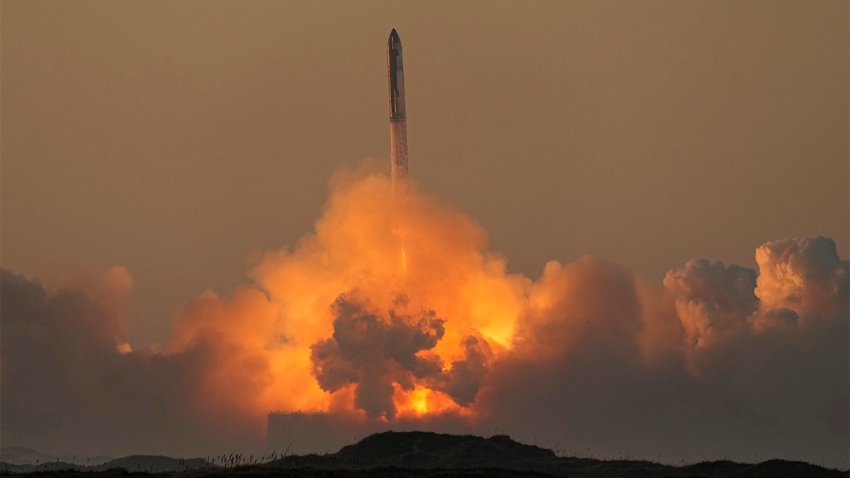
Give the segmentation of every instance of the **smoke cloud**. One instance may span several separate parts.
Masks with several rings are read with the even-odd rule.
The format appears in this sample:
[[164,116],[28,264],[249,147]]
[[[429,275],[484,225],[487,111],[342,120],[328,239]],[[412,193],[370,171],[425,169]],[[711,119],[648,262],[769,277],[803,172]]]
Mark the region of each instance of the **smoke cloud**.
[[548,262],[537,281],[507,271],[504,258],[487,250],[486,233],[468,217],[411,188],[405,201],[394,201],[389,180],[379,175],[349,171],[333,178],[330,198],[314,229],[293,248],[268,252],[252,269],[253,284],[238,287],[227,296],[204,292],[176,314],[170,342],[162,349],[131,350],[124,330],[133,278],[117,266],[102,277],[53,288],[8,271],[2,271],[2,441],[54,452],[198,454],[264,444],[266,415],[269,411],[317,413],[362,425],[364,431],[393,426],[509,434],[575,454],[624,455],[668,461],[730,457],[748,460],[787,457],[847,468],[850,391],[848,278],[850,264],[838,257],[833,240],[823,237],[770,241],[755,249],[757,270],[698,258],[668,272],[661,284],[644,282],[622,266],[587,256],[570,263]]
[[[333,337],[318,342],[312,346],[311,359],[314,367],[313,373],[324,391],[335,392],[346,385],[355,384],[355,405],[372,417],[383,416],[389,419],[395,418],[396,410],[392,400],[394,383],[398,383],[406,390],[412,389],[415,380],[438,375],[443,367],[438,357],[427,358],[418,356],[418,352],[432,350],[444,334],[444,320],[437,317],[435,311],[423,311],[415,315],[409,315],[395,308],[389,310],[387,316],[383,317],[367,303],[357,301],[344,295],[338,298],[332,307],[335,314]],[[406,300],[402,296],[395,301],[397,306],[403,306]]]

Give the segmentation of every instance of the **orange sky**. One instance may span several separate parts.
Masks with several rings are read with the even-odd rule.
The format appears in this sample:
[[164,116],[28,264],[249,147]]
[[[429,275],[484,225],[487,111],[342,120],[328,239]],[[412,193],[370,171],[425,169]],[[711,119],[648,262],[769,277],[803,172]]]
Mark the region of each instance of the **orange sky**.
[[120,263],[135,277],[130,339],[138,345],[165,339],[173,312],[205,288],[223,292],[245,280],[246,264],[262,250],[290,245],[311,228],[327,195],[326,182],[333,171],[371,158],[388,169],[385,44],[389,29],[396,26],[404,42],[411,172],[423,189],[469,213],[488,231],[493,248],[506,254],[509,269],[538,278],[547,259],[569,261],[587,253],[608,258],[654,280],[691,257],[703,256],[753,266],[753,248],[769,239],[822,234],[836,239],[841,257],[848,257],[848,10],[846,2],[717,1],[713,2],[427,2],[73,2],[3,1],[2,14],[2,267],[26,274],[58,278],[80,268],[98,271]]

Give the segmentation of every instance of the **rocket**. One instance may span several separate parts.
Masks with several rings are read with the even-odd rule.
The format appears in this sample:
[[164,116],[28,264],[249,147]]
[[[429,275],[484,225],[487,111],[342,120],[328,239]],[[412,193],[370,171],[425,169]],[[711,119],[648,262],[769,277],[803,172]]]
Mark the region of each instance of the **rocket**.
[[388,61],[390,144],[391,176],[394,193],[404,192],[407,186],[408,172],[408,157],[405,107],[404,78],[401,41],[395,29],[390,32],[387,49]]

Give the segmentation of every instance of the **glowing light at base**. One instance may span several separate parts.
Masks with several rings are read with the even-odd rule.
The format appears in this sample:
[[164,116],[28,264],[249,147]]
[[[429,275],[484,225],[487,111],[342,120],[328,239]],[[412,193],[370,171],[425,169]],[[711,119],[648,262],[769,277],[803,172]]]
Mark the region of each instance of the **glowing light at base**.
[[416,389],[411,394],[411,403],[414,411],[418,414],[424,414],[428,412],[429,408],[429,404],[428,400],[429,390],[427,389]]

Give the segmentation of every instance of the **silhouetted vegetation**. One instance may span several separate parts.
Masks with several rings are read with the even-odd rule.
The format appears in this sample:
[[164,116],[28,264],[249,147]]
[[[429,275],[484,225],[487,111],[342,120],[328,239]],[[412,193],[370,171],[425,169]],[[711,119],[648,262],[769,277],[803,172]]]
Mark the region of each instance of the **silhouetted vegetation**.
[[555,455],[553,451],[535,446],[518,443],[506,436],[500,435],[488,438],[419,432],[386,432],[370,436],[333,454],[319,455],[288,456],[286,452],[258,456],[237,454],[230,454],[191,460],[181,460],[165,457],[127,457],[95,467],[56,463],[39,465],[45,468],[2,464],[2,474],[17,473],[27,477],[128,478],[148,476],[189,478],[237,476],[243,478],[283,476],[290,477],[339,477],[343,478],[382,477],[559,477],[586,478],[604,477],[691,478],[789,478],[793,477],[834,478],[850,476],[848,471],[831,470],[806,463],[781,460],[771,460],[756,464],[743,464],[725,460],[677,466],[634,460],[602,460]]

